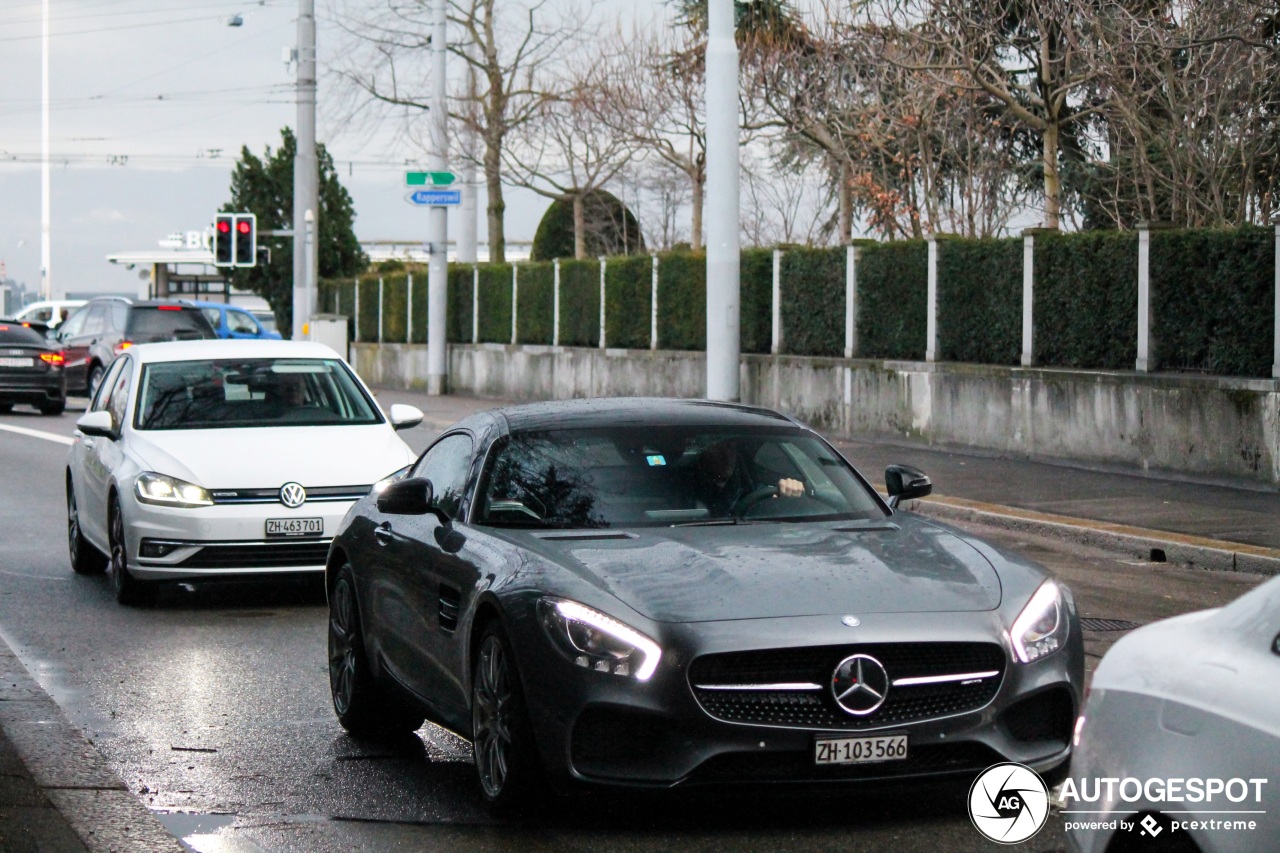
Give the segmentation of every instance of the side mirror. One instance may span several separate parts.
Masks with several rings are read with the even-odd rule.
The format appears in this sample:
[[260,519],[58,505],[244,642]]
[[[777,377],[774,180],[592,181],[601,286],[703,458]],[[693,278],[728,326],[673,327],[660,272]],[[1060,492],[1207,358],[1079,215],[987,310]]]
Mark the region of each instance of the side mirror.
[[376,504],[380,512],[393,515],[423,515],[432,511],[433,487],[429,480],[422,478],[412,478],[395,482],[387,486],[377,497]]
[[417,426],[423,421],[424,415],[422,411],[413,406],[402,404],[393,404],[389,411],[389,420],[394,430],[408,429]]
[[118,437],[111,413],[105,410],[86,412],[77,420],[76,427],[79,432],[86,436],[103,437],[114,440]]
[[891,465],[886,468],[885,475],[885,482],[889,497],[889,504],[891,508],[897,508],[901,501],[922,498],[932,493],[932,484],[928,476],[918,469],[902,465]]

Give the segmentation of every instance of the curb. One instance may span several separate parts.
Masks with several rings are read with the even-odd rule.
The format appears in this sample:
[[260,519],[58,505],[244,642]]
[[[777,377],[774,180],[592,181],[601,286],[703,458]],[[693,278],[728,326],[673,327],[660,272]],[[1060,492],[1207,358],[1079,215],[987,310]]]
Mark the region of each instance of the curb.
[[1039,512],[933,494],[929,499],[910,502],[909,509],[921,514],[949,521],[967,521],[1057,538],[1085,545],[1119,551],[1145,561],[1160,562],[1152,559],[1153,551],[1164,552],[1164,562],[1211,570],[1244,572],[1269,576],[1280,574],[1280,550],[1227,541]]
[[160,853],[183,853],[186,849],[130,791],[91,742],[68,720],[62,710],[36,682],[4,638],[0,637],[0,727],[37,787],[57,811],[90,853],[127,853],[144,850]]

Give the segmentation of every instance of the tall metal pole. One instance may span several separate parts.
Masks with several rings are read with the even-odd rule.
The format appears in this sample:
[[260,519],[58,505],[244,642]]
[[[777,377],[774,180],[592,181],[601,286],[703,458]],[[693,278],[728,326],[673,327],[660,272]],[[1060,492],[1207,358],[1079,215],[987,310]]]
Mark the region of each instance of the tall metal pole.
[[[446,321],[447,299],[447,207],[433,205],[429,208],[428,235],[429,262],[428,273],[428,344],[427,389],[429,394],[437,395],[447,393]],[[431,149],[429,161],[431,171],[448,172],[447,151],[446,57],[446,0],[434,0],[431,43],[432,59],[432,90],[430,106],[430,135]]]
[[313,0],[299,0],[298,28],[296,150],[294,164],[293,234],[293,312],[292,337],[296,340],[304,338],[303,328],[310,320],[310,305],[315,305],[316,277],[318,269],[318,240],[313,240],[309,247],[306,238],[307,228],[306,215],[311,212],[318,230],[319,211],[318,196],[318,164],[316,154],[316,24]]
[[[468,161],[465,166],[462,181],[459,232],[457,244],[457,261],[461,263],[475,263],[477,259],[477,237],[478,191],[476,184],[476,168],[474,162]],[[477,92],[477,81],[474,67],[468,67],[468,94],[470,115],[475,116],[475,100]],[[476,151],[476,142],[474,128],[469,128],[467,132],[469,150]]]
[[51,193],[50,162],[49,71],[49,0],[43,0],[42,7],[42,193],[41,220],[41,275],[40,290],[42,298],[47,300],[52,298],[51,266]]
[[710,0],[709,7],[705,97],[707,121],[706,271],[707,309],[707,398],[735,402],[740,398],[740,302],[739,191],[738,56],[734,35],[734,0]]

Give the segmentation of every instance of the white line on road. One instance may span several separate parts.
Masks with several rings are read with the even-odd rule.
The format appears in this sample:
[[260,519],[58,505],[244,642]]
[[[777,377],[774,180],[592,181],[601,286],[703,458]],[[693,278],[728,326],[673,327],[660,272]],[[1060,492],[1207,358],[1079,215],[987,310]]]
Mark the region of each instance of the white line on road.
[[75,443],[75,439],[67,436],[36,430],[4,424],[0,424],[0,430],[6,431],[59,443],[66,445],[71,445]]

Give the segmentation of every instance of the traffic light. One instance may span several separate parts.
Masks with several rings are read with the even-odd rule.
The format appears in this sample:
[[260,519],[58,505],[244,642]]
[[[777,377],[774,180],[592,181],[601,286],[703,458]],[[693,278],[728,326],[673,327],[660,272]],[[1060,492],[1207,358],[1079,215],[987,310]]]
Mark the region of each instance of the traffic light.
[[234,215],[234,261],[236,267],[251,267],[256,265],[256,216],[250,213]]
[[214,266],[235,266],[233,231],[234,217],[230,215],[220,215],[216,215],[213,241],[214,245]]

